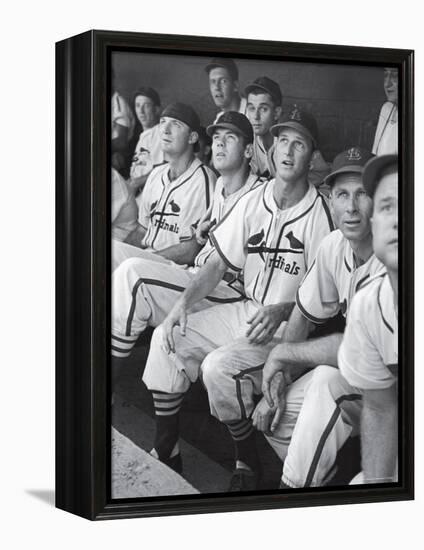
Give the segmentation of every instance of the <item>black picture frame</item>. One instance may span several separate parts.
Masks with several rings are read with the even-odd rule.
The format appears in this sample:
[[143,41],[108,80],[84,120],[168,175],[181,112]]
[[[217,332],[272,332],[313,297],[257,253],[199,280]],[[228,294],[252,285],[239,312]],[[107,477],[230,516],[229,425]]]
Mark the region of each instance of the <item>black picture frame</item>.
[[[92,520],[180,514],[218,512],[403,500],[414,499],[414,384],[413,377],[414,355],[414,257],[413,183],[414,175],[414,53],[410,50],[355,47],[186,36],[97,31],[90,31],[56,43],[56,340],[56,507]],[[401,360],[399,392],[399,483],[390,484],[280,491],[242,495],[201,495],[110,501],[110,371],[109,367],[110,301],[109,201],[108,140],[110,125],[108,105],[110,84],[108,70],[111,52],[126,51],[167,52],[208,56],[225,55],[241,58],[372,65],[377,66],[395,65],[399,69],[400,94],[400,144],[399,155],[401,179],[400,226],[401,245],[399,286],[402,321],[399,325]]]

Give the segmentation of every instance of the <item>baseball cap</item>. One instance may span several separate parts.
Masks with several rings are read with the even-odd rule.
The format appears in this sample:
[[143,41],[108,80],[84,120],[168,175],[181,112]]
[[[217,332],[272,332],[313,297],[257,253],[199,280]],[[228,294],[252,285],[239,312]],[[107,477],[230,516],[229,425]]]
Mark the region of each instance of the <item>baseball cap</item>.
[[238,112],[234,111],[228,111],[221,114],[216,123],[207,127],[206,131],[209,136],[212,136],[216,128],[224,128],[232,130],[236,133],[243,136],[247,139],[248,143],[253,143],[254,138],[253,129],[249,121],[246,116]]
[[200,122],[199,118],[197,114],[191,106],[181,103],[177,102],[168,105],[161,114],[161,117],[169,117],[174,118],[188,125],[192,131],[198,132],[200,128]]
[[259,88],[270,95],[276,105],[281,105],[282,101],[282,95],[280,87],[276,82],[269,78],[265,76],[258,78],[251,83],[247,85],[245,89],[245,94],[247,98],[249,93]]
[[150,98],[156,106],[160,106],[160,99],[159,95],[157,91],[150,87],[140,87],[133,95],[133,102],[135,102],[135,100],[138,96],[142,96]]
[[234,80],[238,80],[238,69],[235,63],[232,59],[228,58],[215,58],[205,67],[205,71],[209,74],[211,70],[215,68],[220,67],[227,69],[230,75]]
[[301,109],[294,105],[289,112],[289,114],[285,116],[281,122],[271,127],[270,131],[274,136],[278,136],[281,128],[286,127],[292,128],[297,130],[308,137],[313,141],[314,147],[317,147],[318,137],[318,129],[316,120],[312,114],[305,110]]
[[335,182],[336,176],[343,173],[362,173],[365,165],[369,159],[373,157],[372,153],[356,146],[349,149],[338,154],[334,159],[332,166],[331,172],[324,178],[323,183],[324,183],[331,187]]
[[390,155],[375,156],[365,165],[363,173],[363,184],[368,195],[373,199],[376,189],[383,174],[387,169],[391,169],[396,172],[398,168],[398,155],[392,154]]

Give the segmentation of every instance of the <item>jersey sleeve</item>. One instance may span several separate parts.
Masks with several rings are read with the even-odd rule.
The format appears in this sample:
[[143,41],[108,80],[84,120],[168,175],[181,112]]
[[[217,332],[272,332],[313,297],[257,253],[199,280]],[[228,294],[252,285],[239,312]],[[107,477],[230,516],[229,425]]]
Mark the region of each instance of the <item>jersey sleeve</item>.
[[331,239],[324,239],[318,249],[316,257],[304,278],[298,290],[296,298],[296,302],[300,310],[305,317],[314,323],[323,323],[338,313],[339,309],[339,295],[333,275],[334,269],[334,260],[335,250],[333,250]]
[[373,322],[372,312],[365,306],[369,298],[367,293],[359,292],[354,298],[349,310],[345,332],[338,354],[338,364],[342,374],[352,386],[365,390],[387,389],[396,382],[395,370],[394,373],[385,365],[367,326]]
[[238,272],[242,271],[246,261],[247,255],[247,246],[248,232],[247,227],[246,204],[247,196],[241,198],[214,229],[209,234],[210,239],[214,247],[228,267],[232,270]]
[[322,195],[318,194],[316,207],[313,216],[311,216],[307,229],[308,234],[305,237],[305,257],[306,269],[309,269],[315,258],[319,247],[324,238],[334,229],[334,225],[332,219],[330,211],[326,198]]
[[216,178],[215,174],[203,165],[198,171],[196,184],[193,186],[193,190],[190,201],[188,201],[183,213],[179,219],[179,238],[180,242],[189,240],[195,235],[195,231],[200,221],[208,210],[211,205],[215,186]]

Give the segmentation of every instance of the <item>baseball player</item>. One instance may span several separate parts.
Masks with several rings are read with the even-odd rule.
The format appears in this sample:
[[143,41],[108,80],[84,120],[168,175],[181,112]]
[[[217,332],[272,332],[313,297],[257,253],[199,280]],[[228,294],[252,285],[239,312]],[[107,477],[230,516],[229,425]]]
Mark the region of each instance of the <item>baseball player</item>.
[[[372,200],[366,193],[362,178],[363,167],[371,154],[357,147],[353,147],[335,157],[332,173],[325,180],[331,190],[330,203],[332,215],[338,229],[324,239],[310,268],[298,290],[296,304],[287,326],[282,343],[275,347],[265,364],[263,376],[263,388],[264,398],[253,414],[254,425],[267,434],[269,441],[284,463],[281,487],[323,486],[334,473],[334,465],[337,453],[350,435],[358,431],[361,406],[361,392],[346,381],[337,368],[337,354],[342,338],[342,331],[317,338],[307,339],[314,325],[320,325],[332,319],[340,312],[345,316],[355,292],[375,274],[384,271],[384,266],[373,254],[370,220]],[[274,374],[282,371],[277,396],[271,397],[269,384]]]
[[143,87],[135,92],[133,99],[135,112],[138,119],[143,128],[135,148],[130,170],[131,186],[137,189],[142,189],[147,179],[147,177],[153,168],[165,162],[165,157],[162,148],[159,120],[160,114],[160,98],[158,93],[153,88],[147,87]]
[[[253,130],[246,117],[236,112],[227,112],[222,115],[216,125],[208,126],[208,134],[212,137],[213,156],[220,173],[214,193],[212,208],[198,226],[196,236],[199,241],[198,251],[193,267],[186,269],[172,262],[147,261],[146,257],[126,260],[114,271],[112,283],[113,312],[112,317],[112,356],[120,358],[128,356],[139,335],[148,325],[156,326],[164,319],[178,295],[187,287],[201,267],[213,256],[214,248],[210,240],[206,240],[210,228],[215,226],[231,209],[240,197],[263,184],[263,180],[251,173],[249,165],[252,154]],[[237,302],[243,299],[242,284],[239,280],[238,273],[228,269],[221,284],[200,303],[196,304],[197,309],[210,307],[218,303],[226,303]]]
[[397,424],[398,330],[398,157],[394,155],[385,155],[371,160],[364,169],[364,184],[368,192],[374,199],[372,222],[373,243],[375,254],[386,266],[387,272],[371,281],[356,295],[349,312],[346,329],[338,358],[341,372],[348,382],[363,390],[363,406],[361,426],[361,447],[364,483],[397,482],[397,455],[398,451]]
[[229,111],[237,111],[246,115],[246,99],[239,96],[238,67],[232,59],[224,58],[215,58],[206,66],[205,70],[209,77],[209,85],[212,98],[219,111],[215,119],[214,123],[216,123],[222,113]]
[[268,161],[268,152],[273,144],[275,139],[270,130],[272,126],[276,124],[281,114],[282,95],[279,85],[268,77],[264,76],[257,79],[246,87],[245,92],[247,103],[246,114],[250,121],[254,130],[255,136],[252,161],[251,163],[253,172],[265,177],[270,177],[270,169]]
[[[143,379],[153,396],[156,414],[156,437],[152,453],[164,462],[180,461],[178,445],[178,412],[186,392],[202,371],[202,379],[207,390],[212,414],[228,426],[235,443],[237,463],[230,490],[247,490],[256,488],[258,460],[250,417],[254,407],[254,394],[260,390],[261,367],[272,345],[274,336],[280,337],[294,302],[296,291],[304,274],[313,261],[318,244],[332,229],[332,221],[325,199],[307,180],[308,164],[318,139],[315,119],[308,113],[293,108],[285,121],[271,129],[278,139],[275,156],[278,173],[275,179],[246,194],[211,232],[210,237],[215,251],[177,302],[163,323],[154,332]],[[193,306],[217,287],[228,269],[242,274],[246,299],[235,303],[217,305],[204,311],[187,314]],[[181,329],[173,330],[178,323]]]
[[[196,226],[211,204],[216,178],[214,172],[199,161],[194,154],[198,138],[199,118],[191,107],[181,103],[175,103],[166,107],[160,118],[160,129],[163,152],[167,155],[169,162],[154,169],[149,176],[142,194],[138,220],[141,227],[125,240],[129,244],[113,242],[112,263],[113,269],[128,257],[140,255],[139,249],[163,250],[179,243],[186,243],[191,251],[191,242]],[[185,262],[180,248],[180,261]]]
[[398,70],[393,68],[384,68],[384,89],[387,100],[383,105],[381,109],[375,135],[372,151],[375,155],[397,154],[398,150]]

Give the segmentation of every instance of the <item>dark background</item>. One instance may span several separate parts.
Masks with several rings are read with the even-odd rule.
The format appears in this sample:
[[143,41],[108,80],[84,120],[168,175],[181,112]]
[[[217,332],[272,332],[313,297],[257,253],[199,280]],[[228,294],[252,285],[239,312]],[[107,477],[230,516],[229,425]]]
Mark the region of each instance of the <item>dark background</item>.
[[[383,85],[383,68],[312,63],[279,62],[258,60],[244,60],[235,58],[239,71],[240,91],[244,90],[245,86],[259,76],[267,76],[279,83],[283,94],[283,109],[293,103],[311,110],[317,118],[320,136],[319,147],[327,161],[331,162],[336,154],[354,145],[371,149],[380,108],[385,100]],[[213,121],[217,110],[210,95],[207,75],[204,69],[210,58],[194,56],[115,52],[112,59],[117,81],[118,90],[130,101],[135,90],[141,86],[150,86],[156,89],[160,95],[163,107],[174,101],[180,101],[193,105],[205,126]]]

